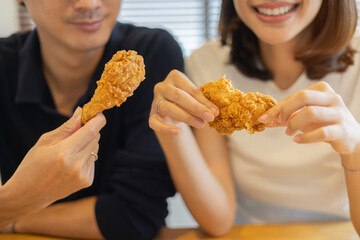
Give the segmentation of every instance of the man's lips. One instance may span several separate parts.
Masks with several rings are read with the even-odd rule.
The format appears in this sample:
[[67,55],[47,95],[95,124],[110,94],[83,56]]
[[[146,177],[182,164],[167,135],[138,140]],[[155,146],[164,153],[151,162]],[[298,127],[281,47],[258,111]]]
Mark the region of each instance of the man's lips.
[[90,32],[98,30],[101,26],[103,19],[98,19],[100,20],[84,21],[80,21],[72,22],[70,23],[82,30],[88,32]]

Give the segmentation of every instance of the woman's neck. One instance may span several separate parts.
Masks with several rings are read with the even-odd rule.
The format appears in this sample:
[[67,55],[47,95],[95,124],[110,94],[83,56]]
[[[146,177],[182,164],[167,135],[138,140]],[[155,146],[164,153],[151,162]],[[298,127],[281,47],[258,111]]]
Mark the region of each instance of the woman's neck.
[[271,72],[273,76],[273,80],[278,87],[283,90],[287,89],[294,84],[304,70],[304,65],[300,62],[295,60],[295,45],[294,41],[290,41],[286,43],[275,45],[271,45],[260,41],[260,51],[264,62],[266,66]]

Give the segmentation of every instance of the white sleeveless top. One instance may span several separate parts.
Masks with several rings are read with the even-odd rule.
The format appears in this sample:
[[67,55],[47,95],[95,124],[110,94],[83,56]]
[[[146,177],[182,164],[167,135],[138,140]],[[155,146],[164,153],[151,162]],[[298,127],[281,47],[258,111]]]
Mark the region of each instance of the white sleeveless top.
[[[262,132],[250,135],[245,131],[237,131],[227,138],[232,170],[237,194],[237,216],[236,223],[240,224],[249,223],[267,223],[305,221],[321,221],[349,219],[349,208],[344,177],[339,154],[334,151],[329,144],[324,143],[304,144],[296,144],[285,133],[285,128],[269,128]],[[306,74],[302,74],[288,90],[280,90],[273,81],[263,81],[249,78],[238,71],[234,65],[228,63],[230,48],[226,46],[221,46],[219,41],[207,42],[203,47],[194,52],[186,61],[186,73],[197,86],[220,79],[225,73],[227,78],[233,81],[233,86],[244,92],[258,92],[271,95],[280,101],[286,97],[315,83],[307,78]],[[345,103],[356,119],[360,122],[360,54],[356,53],[354,58],[355,62],[345,73],[332,73],[325,76],[322,80],[330,84],[335,91],[342,96]],[[360,50],[360,38],[354,38],[352,44],[356,50]]]

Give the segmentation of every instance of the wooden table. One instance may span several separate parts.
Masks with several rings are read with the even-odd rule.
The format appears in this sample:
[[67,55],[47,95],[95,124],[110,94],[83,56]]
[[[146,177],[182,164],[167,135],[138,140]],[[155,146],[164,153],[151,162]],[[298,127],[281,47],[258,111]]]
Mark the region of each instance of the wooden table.
[[[329,223],[310,223],[288,224],[258,225],[242,225],[234,226],[229,233],[225,236],[217,238],[211,238],[197,229],[175,229],[163,228],[156,240],[228,240],[232,239],[241,240],[359,240],[359,238],[350,222],[331,222]],[[55,238],[21,234],[0,234],[0,240],[63,240],[63,238]]]

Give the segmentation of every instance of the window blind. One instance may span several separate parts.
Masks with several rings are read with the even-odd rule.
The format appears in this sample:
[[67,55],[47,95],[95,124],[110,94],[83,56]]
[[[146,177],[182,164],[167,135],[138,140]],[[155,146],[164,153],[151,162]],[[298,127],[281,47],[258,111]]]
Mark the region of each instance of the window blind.
[[187,56],[195,49],[201,46],[207,40],[217,36],[217,28],[220,10],[221,0],[137,0],[123,0],[119,17],[119,21],[124,22],[128,22],[142,26],[163,28],[169,31],[176,39],[180,44],[183,50],[185,56]]

